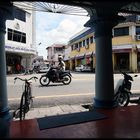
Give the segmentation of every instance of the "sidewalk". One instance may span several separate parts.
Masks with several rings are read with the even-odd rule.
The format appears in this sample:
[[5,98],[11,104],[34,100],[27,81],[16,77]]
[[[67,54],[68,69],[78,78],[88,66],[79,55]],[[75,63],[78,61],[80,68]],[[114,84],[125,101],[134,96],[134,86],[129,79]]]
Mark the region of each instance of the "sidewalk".
[[[36,108],[32,107],[26,115],[25,118],[25,120],[30,119],[45,117],[50,116],[54,116],[64,114],[66,114],[78,112],[89,111],[89,108],[85,106],[88,106],[92,105],[88,103],[86,104],[79,104],[67,105],[69,104],[61,105],[52,106],[40,107]],[[138,98],[134,97],[133,97],[128,105],[129,106],[137,105],[140,104],[139,102],[138,104]],[[19,120],[19,118],[15,119],[12,120]],[[10,112],[12,112],[15,110],[10,110]]]
[[43,117],[47,116],[51,116],[63,114],[67,114],[77,112],[87,111],[89,110],[83,107],[82,106],[82,105],[77,104],[75,105],[62,105],[50,107],[45,107],[35,108],[31,108],[29,112],[26,114],[25,119],[31,119]]

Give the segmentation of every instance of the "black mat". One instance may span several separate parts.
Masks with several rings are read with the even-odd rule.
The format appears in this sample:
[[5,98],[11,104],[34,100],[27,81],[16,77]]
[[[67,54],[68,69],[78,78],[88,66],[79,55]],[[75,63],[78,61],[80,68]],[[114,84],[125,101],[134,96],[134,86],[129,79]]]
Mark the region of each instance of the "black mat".
[[82,112],[67,114],[55,116],[51,116],[39,118],[37,118],[37,120],[39,127],[40,130],[52,128],[68,125],[77,124],[77,123],[81,123],[89,121],[93,121],[108,118],[105,115],[100,113],[96,111],[85,111],[87,112]]

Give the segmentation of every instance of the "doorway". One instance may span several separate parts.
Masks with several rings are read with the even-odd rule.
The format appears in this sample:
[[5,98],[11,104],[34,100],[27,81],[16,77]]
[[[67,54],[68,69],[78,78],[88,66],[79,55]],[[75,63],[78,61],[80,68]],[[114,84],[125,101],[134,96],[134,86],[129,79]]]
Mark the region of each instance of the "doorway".
[[116,53],[116,68],[115,66],[116,70],[130,71],[129,70],[129,53]]

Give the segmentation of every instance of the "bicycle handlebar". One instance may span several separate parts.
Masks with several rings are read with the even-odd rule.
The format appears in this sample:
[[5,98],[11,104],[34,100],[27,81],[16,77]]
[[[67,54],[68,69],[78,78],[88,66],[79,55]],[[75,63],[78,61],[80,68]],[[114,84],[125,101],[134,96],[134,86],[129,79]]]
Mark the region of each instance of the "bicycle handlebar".
[[24,78],[26,79],[23,79],[19,77],[15,77],[14,80],[14,84],[17,79],[18,79],[22,81],[28,81],[34,78],[35,82],[37,78],[38,80],[38,77],[34,76],[28,79]]

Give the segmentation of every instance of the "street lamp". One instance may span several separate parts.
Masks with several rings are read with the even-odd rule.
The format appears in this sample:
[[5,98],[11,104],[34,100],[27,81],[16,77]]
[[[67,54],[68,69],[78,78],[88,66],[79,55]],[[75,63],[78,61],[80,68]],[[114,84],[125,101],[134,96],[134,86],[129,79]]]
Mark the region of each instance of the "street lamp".
[[37,44],[39,45],[43,44],[41,43],[41,42]]
[[36,55],[38,55],[37,46],[41,45],[43,43],[40,42],[38,43],[32,44],[32,46],[35,46],[36,50]]

